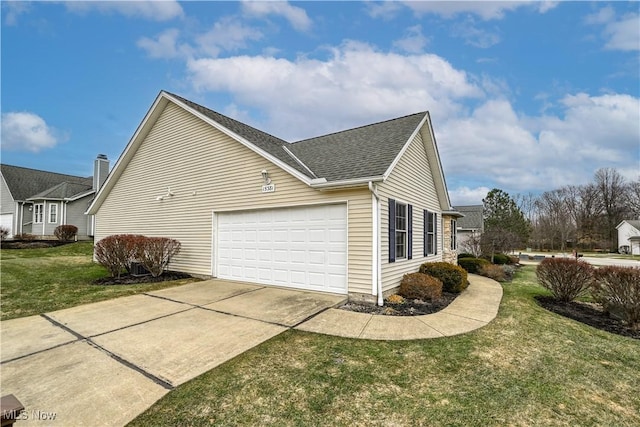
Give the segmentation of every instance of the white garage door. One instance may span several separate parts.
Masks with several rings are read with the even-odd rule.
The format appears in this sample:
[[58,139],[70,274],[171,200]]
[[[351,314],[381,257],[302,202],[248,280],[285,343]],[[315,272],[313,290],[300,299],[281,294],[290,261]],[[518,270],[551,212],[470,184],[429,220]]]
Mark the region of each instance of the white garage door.
[[8,236],[6,237],[12,237],[13,235],[13,228],[12,230],[13,222],[13,214],[8,213],[10,214],[0,214],[0,226],[8,230],[9,230]]
[[217,214],[217,277],[228,279],[335,293],[347,293],[347,212],[346,205],[341,204],[223,213]]

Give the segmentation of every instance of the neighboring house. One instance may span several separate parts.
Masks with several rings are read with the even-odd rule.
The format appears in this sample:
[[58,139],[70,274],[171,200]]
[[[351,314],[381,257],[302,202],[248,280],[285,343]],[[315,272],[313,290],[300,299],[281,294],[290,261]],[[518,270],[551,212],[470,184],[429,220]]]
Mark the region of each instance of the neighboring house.
[[618,232],[619,252],[629,253],[635,255],[640,255],[640,220],[623,220],[616,228]]
[[94,177],[80,177],[2,164],[0,168],[0,211],[1,225],[9,230],[9,237],[22,234],[30,234],[41,238],[53,236],[55,228],[60,225],[74,225],[78,227],[77,239],[89,239],[93,234],[93,218],[85,213],[99,186],[105,181],[109,171],[109,162],[105,155],[99,155],[94,162]]
[[398,286],[403,274],[417,271],[420,264],[427,261],[456,260],[451,223],[458,215],[451,207],[429,116],[425,112],[294,143],[289,143],[173,94],[161,91],[127,146],[87,212],[96,218],[96,241],[113,234],[133,233],[174,238],[182,243],[181,251],[170,264],[171,269],[198,275],[341,294],[371,300]]
[[480,235],[484,232],[483,205],[468,205],[466,206],[455,206],[454,209],[464,216],[457,220],[457,225],[458,247],[462,247],[471,237],[476,237]]

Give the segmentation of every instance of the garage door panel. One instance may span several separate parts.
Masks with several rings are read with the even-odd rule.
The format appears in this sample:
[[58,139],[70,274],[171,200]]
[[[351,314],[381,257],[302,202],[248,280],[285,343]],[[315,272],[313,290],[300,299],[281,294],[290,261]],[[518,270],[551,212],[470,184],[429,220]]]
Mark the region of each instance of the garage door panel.
[[347,252],[346,205],[319,206],[223,213],[218,215],[217,233],[218,237],[217,273],[218,277],[254,281],[265,284],[271,284],[323,291],[346,293]]

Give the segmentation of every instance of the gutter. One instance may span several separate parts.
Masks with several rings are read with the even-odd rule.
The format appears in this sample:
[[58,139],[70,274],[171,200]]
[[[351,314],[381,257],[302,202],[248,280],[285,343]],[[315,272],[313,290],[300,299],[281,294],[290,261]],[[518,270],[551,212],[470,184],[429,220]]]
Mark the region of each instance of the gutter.
[[377,305],[382,307],[384,303],[382,289],[380,251],[381,253],[380,241],[380,198],[377,192],[377,189],[373,183],[373,181],[369,181],[368,184],[369,189],[373,195],[372,200],[373,245],[372,246],[372,292],[374,289],[377,296]]
[[327,182],[325,178],[321,178],[317,180],[312,180],[310,184],[311,188],[317,188],[321,189],[326,188],[339,188],[360,186],[368,184],[370,189],[373,182],[380,182],[384,180],[384,176],[371,176],[373,177],[368,177],[335,181],[331,181]]

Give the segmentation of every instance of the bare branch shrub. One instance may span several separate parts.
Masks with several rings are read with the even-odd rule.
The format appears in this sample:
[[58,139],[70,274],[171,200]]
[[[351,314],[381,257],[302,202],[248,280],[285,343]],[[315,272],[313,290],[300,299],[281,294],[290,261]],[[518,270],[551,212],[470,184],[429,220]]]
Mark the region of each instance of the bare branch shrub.
[[592,292],[595,299],[602,304],[607,311],[614,309],[619,310],[623,315],[626,322],[634,329],[640,328],[640,267],[628,267],[609,266],[599,268],[595,273],[595,279],[593,283]]
[[166,268],[172,257],[180,251],[181,245],[178,240],[161,237],[146,237],[143,242],[142,245],[138,247],[135,256],[136,260],[142,264],[151,274],[154,277],[160,276]]
[[57,239],[61,241],[72,241],[76,237],[78,230],[77,226],[71,225],[59,225],[54,230],[54,234]]
[[593,280],[593,267],[589,264],[583,261],[566,258],[547,258],[540,263],[536,269],[536,275],[539,283],[551,292],[556,299],[565,302],[572,301],[580,296],[584,295],[590,288]]
[[485,264],[487,265],[482,265],[479,269],[478,274],[492,279],[498,281],[506,281],[506,276],[505,271],[501,265]]

